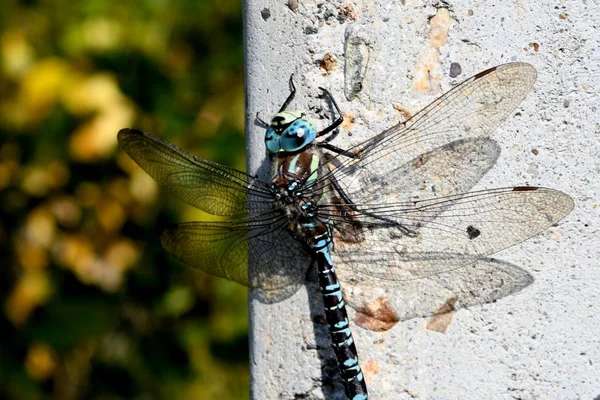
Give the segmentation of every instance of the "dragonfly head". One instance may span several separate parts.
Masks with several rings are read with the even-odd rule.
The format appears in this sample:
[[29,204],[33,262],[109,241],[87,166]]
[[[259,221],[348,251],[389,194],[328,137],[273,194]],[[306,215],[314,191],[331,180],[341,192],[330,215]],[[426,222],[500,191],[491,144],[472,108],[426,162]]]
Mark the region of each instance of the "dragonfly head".
[[305,118],[303,113],[295,111],[283,111],[274,116],[265,134],[265,143],[267,148],[270,153],[275,154],[281,152],[295,152],[301,150],[313,142],[317,135],[317,131],[315,127],[310,121]]

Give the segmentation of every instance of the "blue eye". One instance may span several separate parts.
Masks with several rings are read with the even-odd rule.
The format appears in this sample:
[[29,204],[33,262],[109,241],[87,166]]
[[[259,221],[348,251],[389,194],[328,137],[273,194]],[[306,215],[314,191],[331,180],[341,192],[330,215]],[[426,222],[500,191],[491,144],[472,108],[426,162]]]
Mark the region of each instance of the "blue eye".
[[299,118],[283,131],[280,141],[282,151],[289,152],[298,151],[313,142],[317,135],[316,129],[313,124],[304,118]]
[[271,153],[278,153],[281,149],[280,139],[281,139],[280,135],[276,133],[273,127],[269,126],[265,134],[265,143],[267,150]]
[[272,120],[270,125],[267,129],[265,135],[265,143],[269,152],[273,154],[281,152],[295,152],[303,149],[315,140],[317,134],[317,130],[311,122],[304,118],[302,113],[297,111],[285,111],[277,114]]

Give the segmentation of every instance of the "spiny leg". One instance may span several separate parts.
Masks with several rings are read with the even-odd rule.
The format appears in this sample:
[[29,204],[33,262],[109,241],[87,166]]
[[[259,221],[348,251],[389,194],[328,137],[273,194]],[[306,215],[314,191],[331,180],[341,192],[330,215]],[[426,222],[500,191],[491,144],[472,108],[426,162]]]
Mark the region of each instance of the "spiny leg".
[[266,128],[265,129],[269,127],[269,124],[260,118],[259,113],[258,111],[255,118],[262,127],[262,128]]
[[356,159],[360,158],[360,154],[356,153],[342,149],[336,146],[330,144],[326,142],[320,142],[322,143],[317,143],[317,146],[328,149],[329,150],[335,153],[351,158]]
[[[341,111],[337,103],[334,98],[328,90],[322,87],[319,87],[330,100],[334,106],[338,114],[338,118],[329,126],[317,133],[317,138],[327,134],[331,132],[343,123],[343,116]],[[324,139],[322,143],[326,143],[332,140],[339,133],[334,133],[328,138]]]
[[280,108],[279,113],[285,111],[285,110],[289,104],[293,99],[294,98],[296,93],[296,89],[293,80],[293,74],[291,74],[289,80],[289,85],[291,89],[290,93],[288,97]]
[[[290,93],[285,101],[278,111],[279,113],[285,110],[289,104],[293,99],[295,97],[296,89],[293,80],[293,74],[291,74],[289,80],[289,85],[291,90]],[[270,125],[269,124],[260,118],[259,113],[258,111],[256,115],[256,120],[265,128],[266,128]]]
[[[331,174],[329,178],[331,183],[338,194],[350,208],[357,212],[358,212],[356,206],[348,196],[343,189],[335,176],[335,174]],[[336,169],[338,167],[341,165],[338,159],[328,154],[324,154],[323,157],[325,161],[324,164],[328,163],[332,163]]]
[[325,135],[332,132],[327,138],[316,144],[319,146],[327,149],[333,152],[347,157],[356,159],[361,157],[360,155],[340,148],[329,143],[331,141],[339,134],[339,130],[333,132],[343,121],[342,113],[337,103],[329,91],[322,87],[319,87],[330,100],[334,106],[338,114],[337,118],[332,124],[321,131],[317,133],[317,137]]

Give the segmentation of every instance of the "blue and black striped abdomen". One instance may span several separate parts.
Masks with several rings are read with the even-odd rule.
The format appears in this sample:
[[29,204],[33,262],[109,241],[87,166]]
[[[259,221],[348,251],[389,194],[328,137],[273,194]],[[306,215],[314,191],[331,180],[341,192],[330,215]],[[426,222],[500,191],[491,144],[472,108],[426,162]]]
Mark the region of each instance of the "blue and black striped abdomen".
[[349,325],[349,321],[340,285],[334,270],[329,253],[331,245],[316,252],[318,271],[319,283],[323,298],[325,313],[334,350],[348,397],[352,400],[368,400],[368,395],[363,373],[360,367],[357,352]]

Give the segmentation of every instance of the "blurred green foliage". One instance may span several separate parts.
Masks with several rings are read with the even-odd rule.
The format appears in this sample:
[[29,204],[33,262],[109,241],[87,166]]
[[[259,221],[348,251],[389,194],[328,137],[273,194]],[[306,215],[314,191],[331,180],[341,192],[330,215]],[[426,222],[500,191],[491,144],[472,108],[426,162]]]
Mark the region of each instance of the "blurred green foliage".
[[3,0],[0,24],[0,302],[0,399],[248,399],[247,297],[245,289],[187,267],[166,254],[158,242],[161,229],[177,221],[207,219],[204,215],[167,195],[117,147],[116,134],[120,128],[132,126],[157,134],[200,156],[241,169],[245,166],[241,0],[197,0],[129,2],[117,1]]

